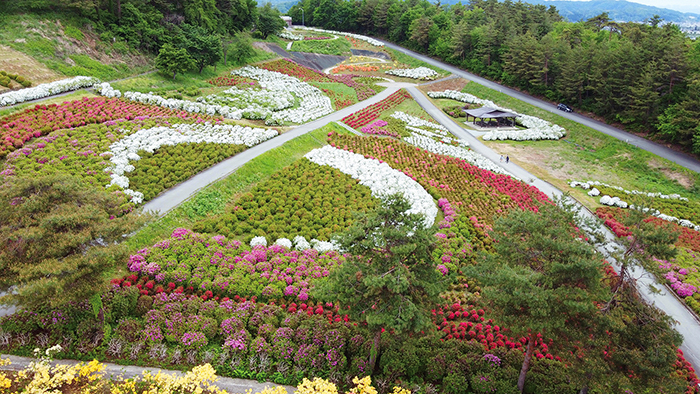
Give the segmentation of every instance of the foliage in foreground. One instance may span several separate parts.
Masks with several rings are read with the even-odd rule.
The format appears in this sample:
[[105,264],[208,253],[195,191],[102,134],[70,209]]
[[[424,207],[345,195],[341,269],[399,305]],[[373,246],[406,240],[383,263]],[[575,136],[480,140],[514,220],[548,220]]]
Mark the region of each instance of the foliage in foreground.
[[126,197],[123,193],[96,190],[75,177],[60,174],[34,178],[16,178],[0,187],[0,282],[0,288],[5,289],[16,285],[16,291],[2,298],[13,303],[19,303],[28,308],[50,305],[56,307],[70,301],[81,301],[104,291],[108,282],[106,274],[121,264],[127,256],[127,248],[116,243],[143,223],[148,216],[137,216],[124,211]]

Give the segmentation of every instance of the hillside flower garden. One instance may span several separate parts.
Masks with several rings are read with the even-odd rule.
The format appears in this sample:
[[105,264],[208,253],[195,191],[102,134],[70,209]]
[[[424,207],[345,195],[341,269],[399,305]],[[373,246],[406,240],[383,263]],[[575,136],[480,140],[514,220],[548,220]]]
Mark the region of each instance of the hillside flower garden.
[[[0,318],[0,352],[28,356],[48,348],[53,356],[88,361],[66,369],[37,365],[25,375],[0,373],[0,390],[32,388],[38,378],[56,383],[50,389],[75,388],[96,376],[103,366],[95,361],[189,370],[179,381],[160,375],[110,383],[112,392],[129,393],[146,384],[154,391],[167,386],[173,392],[218,392],[210,383],[218,375],[298,386],[298,394],[337,393],[367,394],[512,393],[527,353],[532,356],[524,391],[530,393],[574,393],[588,383],[592,392],[642,393],[650,387],[690,394],[699,380],[675,342],[648,338],[669,331],[647,320],[656,313],[644,304],[621,305],[610,313],[610,325],[586,327],[585,335],[565,337],[546,327],[524,333],[488,295],[491,288],[468,268],[484,264],[499,251],[502,218],[512,212],[540,212],[557,203],[536,188],[517,179],[477,153],[416,108],[408,91],[401,90],[342,119],[358,136],[332,125],[304,137],[313,142],[285,152],[287,167],[273,162],[280,152],[269,152],[249,166],[217,208],[175,219],[146,243],[138,232],[115,257],[105,288],[81,301],[27,309]],[[94,87],[103,96],[34,107],[0,118],[0,181],[5,182],[65,173],[129,202],[102,218],[108,227],[168,188],[233,155],[277,136],[279,130],[262,126],[303,124],[372,96],[381,88],[371,79],[350,74],[326,75],[283,58],[240,68],[208,80],[208,94],[189,101],[134,91],[121,92],[105,82]],[[670,287],[693,309],[700,310],[700,235],[682,221],[699,223],[700,211],[686,198],[653,194],[656,210],[676,214],[682,232],[676,245],[685,250],[674,259],[655,261]],[[401,318],[404,311],[383,300],[365,307],[323,295],[336,274],[344,269],[352,273],[340,286],[351,293],[367,282],[382,282],[377,294],[423,294],[415,275],[401,276],[416,266],[440,287],[411,319],[424,324],[408,332],[388,320],[375,324],[376,312]],[[562,138],[565,130],[536,118],[523,116],[522,139]],[[607,207],[597,212],[620,237],[630,235],[620,220],[629,210]],[[594,270],[606,296],[617,274],[596,256]],[[32,239],[20,237],[1,239],[0,265]],[[591,181],[585,185],[623,206],[626,191]],[[391,260],[395,253],[407,258],[392,264],[377,276],[354,270],[358,262],[374,269]],[[472,96],[448,90],[430,96],[491,105]],[[424,79],[437,75],[430,69],[395,70],[405,77]],[[593,243],[573,224],[565,225],[574,243]],[[308,28],[314,32],[383,44],[368,37]],[[31,208],[32,198],[6,199],[7,212],[17,205]],[[404,207],[393,216],[375,216],[389,205],[390,200]],[[101,241],[98,235],[73,252],[95,251]],[[359,236],[367,254],[346,241]],[[523,292],[519,312],[532,307]],[[283,394],[284,388],[273,388],[259,394]],[[282,33],[284,39],[303,41],[304,37]],[[490,134],[491,139],[516,138],[505,134]],[[653,361],[642,354],[647,350],[658,355]],[[582,383],[580,377],[590,373],[597,376]],[[231,121],[245,118],[252,127]],[[59,220],[48,223],[62,230]],[[0,222],[0,231],[13,227]],[[650,223],[663,220],[650,215]]]
[[424,80],[434,80],[439,74],[435,71],[429,68],[425,67],[420,67],[412,69],[392,69],[385,71],[386,74],[396,76],[415,79]]

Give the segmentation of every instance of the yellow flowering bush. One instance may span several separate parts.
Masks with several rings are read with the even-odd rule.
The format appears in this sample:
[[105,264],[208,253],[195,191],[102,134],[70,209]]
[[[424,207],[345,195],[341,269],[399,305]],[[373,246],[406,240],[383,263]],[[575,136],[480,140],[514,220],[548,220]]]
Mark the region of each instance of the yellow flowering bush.
[[367,376],[359,380],[358,377],[353,378],[353,383],[357,386],[349,391],[354,394],[377,394],[377,390],[371,385],[371,376]]
[[297,388],[296,394],[338,394],[336,385],[326,380],[317,377],[312,381],[310,381],[306,378],[304,378]]

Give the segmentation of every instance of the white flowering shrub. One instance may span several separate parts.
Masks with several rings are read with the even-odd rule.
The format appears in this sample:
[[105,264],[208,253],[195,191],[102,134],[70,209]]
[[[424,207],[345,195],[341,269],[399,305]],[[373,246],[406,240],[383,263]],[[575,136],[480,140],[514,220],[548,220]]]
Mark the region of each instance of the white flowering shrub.
[[367,42],[371,45],[379,47],[383,47],[384,45],[383,43],[375,39],[365,36],[351,33],[347,33],[338,31],[321,29],[309,27],[297,27],[297,29],[312,31],[322,33],[326,33],[350,37]]
[[72,78],[41,84],[37,86],[9,92],[0,95],[0,107],[12,105],[28,101],[51,96],[70,91],[92,86],[100,82],[97,78],[82,76],[78,76]]
[[[288,108],[271,113],[267,119],[265,124],[273,124],[285,122],[300,124],[313,120],[334,112],[330,99],[319,89],[292,76],[251,66],[248,66],[231,71],[232,74],[249,78],[256,80],[262,88],[266,89],[270,92],[270,96],[277,95],[279,101],[288,99],[290,93],[300,100],[296,108]],[[244,92],[255,91],[251,89]]]
[[94,85],[94,88],[97,93],[103,96],[110,98],[118,98],[122,96],[121,90],[114,89],[109,83],[105,82],[98,84]]
[[587,193],[588,195],[593,197],[596,196],[600,195],[600,191],[598,189],[594,187]]
[[304,36],[298,35],[286,30],[283,30],[282,32],[278,34],[278,36],[284,39],[292,40],[293,41],[299,41],[304,40]]
[[519,115],[519,122],[528,129],[526,130],[495,130],[487,133],[483,136],[483,140],[541,140],[545,139],[556,140],[566,136],[566,130],[560,126],[552,124],[542,119],[532,116],[519,114],[512,110],[498,106],[490,100],[484,100],[470,94],[451,90],[447,90],[442,92],[428,92],[428,96],[432,98],[447,98],[467,103],[481,104],[485,106]]
[[385,71],[386,74],[391,75],[415,79],[424,80],[433,80],[439,75],[436,71],[426,67],[419,67],[412,69],[393,69]]
[[311,247],[310,243],[306,240],[304,236],[298,235],[293,240],[295,248],[295,249],[299,250],[303,250],[310,249]]
[[110,161],[111,165],[104,170],[111,173],[112,180],[106,187],[116,185],[122,188],[127,195],[131,196],[134,203],[141,203],[143,199],[143,193],[129,189],[129,179],[125,174],[134,170],[134,166],[129,162],[139,160],[140,156],[136,153],[142,150],[151,153],[164,145],[175,145],[183,143],[210,143],[243,145],[251,147],[276,136],[277,131],[269,129],[245,127],[237,125],[213,125],[209,123],[202,124],[179,124],[168,127],[157,127],[139,130],[110,145],[110,151],[105,153],[111,154]]
[[280,238],[275,241],[276,246],[277,245],[279,245],[291,250],[292,248],[292,241],[286,238]]
[[661,193],[655,192],[646,192],[635,190],[627,190],[619,186],[615,186],[600,182],[601,181],[589,181],[585,182],[575,181],[570,181],[569,184],[571,188],[580,187],[586,190],[590,189],[593,185],[598,186],[602,186],[615,189],[629,195],[637,195],[646,196],[652,198],[671,199],[673,200],[688,201],[688,198],[683,197],[678,194],[674,194],[666,195]]
[[325,146],[308,152],[305,157],[316,164],[331,166],[359,181],[359,183],[369,187],[375,197],[380,197],[397,193],[402,193],[412,206],[409,212],[424,215],[424,222],[426,227],[431,227],[437,214],[437,208],[430,194],[417,182],[400,171],[393,169],[387,164],[375,159],[368,159],[361,155],[329,146]]
[[256,236],[251,239],[250,244],[251,247],[260,246],[267,246],[267,241],[265,237],[263,236]]

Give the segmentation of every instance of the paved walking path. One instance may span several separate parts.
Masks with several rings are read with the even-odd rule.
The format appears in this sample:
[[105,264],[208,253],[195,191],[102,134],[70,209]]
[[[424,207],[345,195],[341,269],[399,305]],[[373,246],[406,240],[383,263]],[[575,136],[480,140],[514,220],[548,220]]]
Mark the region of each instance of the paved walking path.
[[388,88],[373,97],[356,104],[295,128],[276,137],[248,149],[194,176],[188,180],[166,191],[144,205],[144,211],[153,213],[162,216],[188,199],[201,189],[218,180],[227,176],[246,163],[269,150],[280,146],[294,138],[326,125],[330,122],[339,121],[346,116],[384,99],[403,87],[412,86],[411,84],[393,83],[381,83]]
[[[675,327],[684,337],[683,343],[680,347],[686,358],[696,370],[700,372],[700,322],[697,318],[672,291],[663,285],[659,285],[653,276],[641,269],[634,269],[631,278],[637,278],[637,289],[648,302],[654,304],[679,323]],[[561,191],[552,185],[536,177],[512,161],[512,157],[510,163],[500,162],[500,155],[489,148],[434,105],[421,91],[414,87],[408,87],[407,90],[424,110],[456,136],[467,141],[472,149],[527,183],[534,186],[551,197],[563,195]],[[604,226],[601,229],[606,237],[606,246],[617,244],[615,235]],[[593,217],[592,213],[578,204],[582,213]],[[605,255],[609,257],[609,251],[603,247],[598,250]],[[648,286],[654,285],[658,292],[653,292]],[[615,265],[615,261],[608,257],[608,261]]]
[[[157,368],[153,368],[133,366],[127,366],[109,363],[102,363],[105,367],[102,375],[106,377],[127,379],[138,377],[142,377],[144,371],[149,371],[154,374],[161,372],[169,375],[184,376],[183,372],[175,370],[168,370]],[[233,394],[244,394],[248,389],[252,389],[252,393],[258,393],[267,387],[281,386],[270,382],[260,383],[254,380],[238,379],[233,378],[219,377],[217,381],[214,385]],[[11,363],[9,366],[1,366],[0,370],[13,371],[18,371],[26,369],[30,363],[36,360],[32,358],[0,354],[1,359],[10,359]],[[67,365],[71,366],[80,363],[80,361],[70,360],[56,360],[51,363],[53,365]],[[290,386],[284,386],[289,394],[293,394],[297,388]]]

